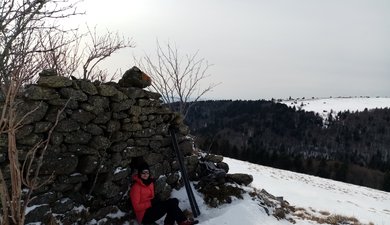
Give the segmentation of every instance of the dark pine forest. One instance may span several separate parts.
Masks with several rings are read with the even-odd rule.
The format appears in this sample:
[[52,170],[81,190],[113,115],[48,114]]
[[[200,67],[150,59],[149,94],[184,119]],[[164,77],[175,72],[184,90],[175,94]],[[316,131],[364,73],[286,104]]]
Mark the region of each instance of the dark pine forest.
[[186,122],[189,126],[192,134],[196,137],[196,145],[205,151],[259,164],[313,175],[370,187],[390,191],[390,108],[367,110],[356,112],[343,111],[334,116],[330,115],[325,120],[317,114],[289,107],[284,104],[264,100],[252,101],[226,101],[205,101],[196,103],[189,112],[186,118]]

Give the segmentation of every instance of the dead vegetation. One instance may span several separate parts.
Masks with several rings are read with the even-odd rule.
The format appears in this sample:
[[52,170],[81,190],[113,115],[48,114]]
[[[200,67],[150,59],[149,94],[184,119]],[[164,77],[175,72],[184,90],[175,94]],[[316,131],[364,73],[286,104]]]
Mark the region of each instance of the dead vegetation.
[[258,190],[254,189],[254,191],[248,193],[252,198],[252,200],[259,201],[259,206],[263,207],[267,214],[273,216],[279,220],[286,220],[295,225],[296,220],[308,220],[313,221],[319,224],[342,225],[375,225],[371,222],[367,224],[362,223],[355,217],[336,214],[333,214],[327,211],[321,210],[316,210],[312,208],[307,209],[300,207],[296,207],[291,205],[281,197],[276,197],[272,195],[264,190]]

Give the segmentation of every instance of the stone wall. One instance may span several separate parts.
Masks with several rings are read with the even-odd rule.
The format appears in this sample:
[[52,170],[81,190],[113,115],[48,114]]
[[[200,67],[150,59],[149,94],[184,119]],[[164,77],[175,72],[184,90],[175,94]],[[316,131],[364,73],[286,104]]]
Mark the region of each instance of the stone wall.
[[[17,131],[17,141],[20,163],[22,164],[29,152],[37,143],[49,139],[49,143],[43,158],[44,162],[39,177],[43,181],[48,181],[48,184],[34,192],[34,196],[30,205],[38,206],[27,213],[27,222],[50,220],[54,215],[65,224],[82,224],[90,218],[97,218],[102,209],[113,210],[109,207],[118,207],[123,211],[128,211],[130,207],[127,195],[132,168],[139,160],[145,160],[151,167],[152,174],[156,177],[163,175],[157,182],[157,191],[162,199],[168,197],[172,187],[177,187],[178,175],[178,164],[175,159],[168,130],[169,124],[174,124],[178,129],[181,150],[188,156],[192,154],[192,144],[185,136],[188,130],[177,115],[162,104],[159,94],[147,91],[141,88],[147,85],[123,78],[117,83],[104,83],[73,79],[58,76],[51,71],[43,71],[36,84],[29,85],[24,91],[18,107],[19,118],[25,117],[22,128]],[[8,162],[6,139],[2,136],[0,144],[0,165],[7,175]],[[197,157],[190,157],[187,164],[190,168],[197,164]],[[41,154],[44,144],[37,150],[37,158]],[[127,75],[139,72],[128,70]],[[10,177],[6,177],[8,184]],[[140,81],[144,78],[142,73]]]

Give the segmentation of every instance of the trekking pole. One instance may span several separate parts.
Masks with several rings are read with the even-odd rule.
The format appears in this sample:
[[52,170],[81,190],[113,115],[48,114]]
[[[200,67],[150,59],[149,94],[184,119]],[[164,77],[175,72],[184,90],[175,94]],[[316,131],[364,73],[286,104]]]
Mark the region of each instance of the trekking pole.
[[184,182],[187,194],[190,204],[192,212],[195,218],[200,215],[200,211],[193,193],[185,167],[184,162],[184,158],[179,149],[176,136],[175,129],[175,128],[171,126],[170,125],[169,130],[172,140],[173,147],[175,152],[178,159],[181,172]]

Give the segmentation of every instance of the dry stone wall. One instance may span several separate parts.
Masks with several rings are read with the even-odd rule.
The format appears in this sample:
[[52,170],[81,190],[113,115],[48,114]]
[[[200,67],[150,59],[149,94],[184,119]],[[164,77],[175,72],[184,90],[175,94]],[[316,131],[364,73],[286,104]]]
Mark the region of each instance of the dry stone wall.
[[[36,84],[29,85],[24,91],[18,107],[18,118],[24,118],[23,127],[17,131],[17,143],[19,154],[20,164],[22,164],[29,152],[37,143],[49,139],[48,147],[44,155],[39,177],[41,181],[49,181],[47,185],[35,191],[34,197],[30,205],[39,205],[27,213],[27,222],[41,221],[49,215],[63,215],[62,222],[71,224],[75,223],[84,224],[77,215],[78,221],[71,221],[75,206],[89,206],[89,213],[110,206],[123,207],[124,212],[130,208],[127,193],[133,166],[139,160],[145,160],[150,166],[155,177],[165,176],[157,181],[156,186],[161,198],[168,197],[172,187],[175,187],[179,177],[177,173],[178,167],[171,145],[171,141],[168,131],[168,126],[173,123],[179,130],[180,147],[186,156],[192,154],[192,144],[185,136],[188,130],[176,114],[163,105],[158,94],[141,88],[148,85],[143,83],[144,74],[135,83],[127,77],[122,78],[119,83],[103,83],[74,79],[58,76],[53,71],[43,71]],[[2,136],[0,146],[0,165],[6,172],[8,167],[7,146],[7,140]],[[130,76],[140,72],[133,68],[125,73]],[[43,145],[37,150],[37,158],[42,153]],[[197,163],[196,157],[192,157],[192,165]],[[8,184],[10,178],[6,177]]]

